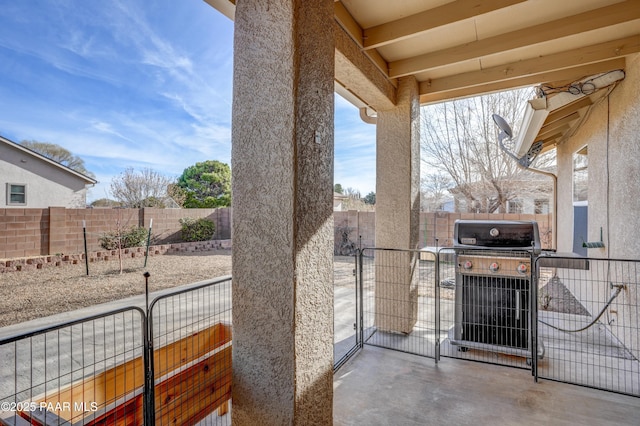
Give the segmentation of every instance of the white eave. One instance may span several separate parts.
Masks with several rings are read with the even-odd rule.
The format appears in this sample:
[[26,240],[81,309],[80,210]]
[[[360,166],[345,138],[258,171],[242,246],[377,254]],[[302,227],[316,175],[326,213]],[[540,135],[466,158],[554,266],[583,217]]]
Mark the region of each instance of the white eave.
[[[574,133],[584,120],[590,108],[600,100],[606,97],[615,84],[625,78],[624,70],[614,70],[609,72],[589,76],[566,85],[560,90],[538,98],[528,101],[522,124],[515,143],[514,153],[519,157],[524,156],[529,150],[533,143],[539,141],[543,141],[543,152],[553,147]],[[550,91],[551,84],[538,85],[538,92]]]

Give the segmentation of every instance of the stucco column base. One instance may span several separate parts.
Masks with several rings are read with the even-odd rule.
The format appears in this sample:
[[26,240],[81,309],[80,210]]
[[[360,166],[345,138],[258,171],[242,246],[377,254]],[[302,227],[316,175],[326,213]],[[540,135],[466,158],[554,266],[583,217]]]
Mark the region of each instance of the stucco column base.
[[244,0],[236,3],[235,20],[234,86],[232,140],[233,235],[233,342],[232,423],[236,425],[332,425],[333,409],[333,101],[334,94],[333,1],[329,0]]
[[417,321],[418,301],[418,257],[417,252],[377,251],[375,261],[376,286],[375,291],[375,325],[378,330],[406,334],[410,334]]

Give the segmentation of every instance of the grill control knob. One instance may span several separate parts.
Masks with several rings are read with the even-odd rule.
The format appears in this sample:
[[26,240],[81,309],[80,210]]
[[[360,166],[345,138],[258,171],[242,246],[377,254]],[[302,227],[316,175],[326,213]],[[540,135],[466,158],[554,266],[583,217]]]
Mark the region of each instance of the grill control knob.
[[492,228],[489,232],[490,236],[494,237],[498,237],[500,233],[498,229],[496,228]]
[[528,271],[528,268],[526,264],[523,263],[518,265],[517,270],[519,273],[524,274]]
[[489,270],[492,272],[496,272],[498,271],[500,267],[498,263],[496,262],[494,262],[489,265]]
[[463,267],[465,270],[469,270],[472,269],[473,265],[471,261],[468,260],[463,263]]

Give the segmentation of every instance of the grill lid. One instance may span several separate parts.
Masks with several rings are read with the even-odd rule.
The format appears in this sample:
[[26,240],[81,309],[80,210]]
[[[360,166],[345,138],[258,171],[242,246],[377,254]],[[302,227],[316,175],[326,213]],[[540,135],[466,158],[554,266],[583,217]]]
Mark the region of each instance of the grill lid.
[[454,228],[454,248],[465,248],[518,249],[530,250],[533,249],[535,253],[540,253],[540,241],[537,222],[533,221],[484,220],[456,220]]

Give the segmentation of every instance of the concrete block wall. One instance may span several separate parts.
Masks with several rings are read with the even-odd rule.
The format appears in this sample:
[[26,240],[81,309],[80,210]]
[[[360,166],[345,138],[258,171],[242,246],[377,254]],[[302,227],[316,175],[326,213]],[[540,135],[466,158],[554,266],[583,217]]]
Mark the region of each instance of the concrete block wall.
[[[420,217],[419,234],[419,247],[429,246],[434,247],[451,247],[453,243],[454,225],[456,220],[460,219],[467,220],[534,220],[538,222],[542,248],[552,248],[551,226],[552,222],[552,215],[548,214],[484,214],[437,212],[421,212]],[[375,247],[375,212],[340,211],[334,213],[334,224],[336,228],[336,244],[340,244],[339,228],[347,226],[352,229],[349,239],[357,245],[359,236],[362,236],[362,247]]]
[[552,248],[552,215],[548,214],[498,214],[474,213],[424,212],[420,214],[420,247],[428,246],[433,247],[451,247],[453,243],[454,225],[456,220],[534,220],[538,222],[542,248]]
[[[0,259],[84,253],[83,220],[86,226],[88,252],[101,251],[99,237],[106,232],[117,230],[118,222],[122,227],[143,226],[147,228],[153,218],[152,243],[158,245],[181,242],[179,219],[186,217],[211,219],[217,225],[213,240],[231,240],[231,208],[209,209],[155,209],[151,208],[137,209],[66,209],[58,206],[45,209],[0,209]],[[543,248],[551,247],[551,215],[503,214],[477,214],[438,212],[420,213],[419,247],[436,245],[436,237],[440,247],[451,246],[455,219],[487,219],[534,220],[538,222]],[[362,236],[361,247],[375,247],[375,212],[352,211],[334,212],[334,220],[336,244],[340,244],[341,236],[338,230],[342,227],[350,228],[349,240],[358,246]]]
[[49,233],[49,209],[27,209],[13,208],[11,209],[0,209],[0,257],[8,258],[37,255],[43,254],[48,252]]
[[144,208],[142,212],[141,225],[147,228],[152,218],[153,220],[153,226],[152,233],[155,243],[164,244],[181,241],[181,236],[179,220],[188,217],[195,219],[205,218],[213,221],[216,225],[216,230],[213,239],[218,240],[227,239],[231,239],[231,208],[207,209],[166,209]]
[[351,210],[349,211],[338,211],[334,212],[335,241],[338,248],[341,243],[341,230],[347,227],[350,229],[349,240],[358,246],[360,243],[360,235],[362,239],[361,243],[363,248],[375,246],[375,212],[364,212]]
[[61,207],[51,207],[43,209],[0,209],[0,259],[9,259],[38,256],[45,256],[84,253],[83,222],[86,226],[87,242],[87,251],[92,252],[102,250],[99,240],[104,233],[114,231],[121,227],[143,226],[147,227],[153,218],[152,244],[164,244],[175,243],[181,240],[179,219],[186,217],[199,218],[208,218],[216,223],[216,233],[213,240],[228,240],[231,236],[231,208],[213,209],[104,209],[100,208],[88,209],[68,209]]

